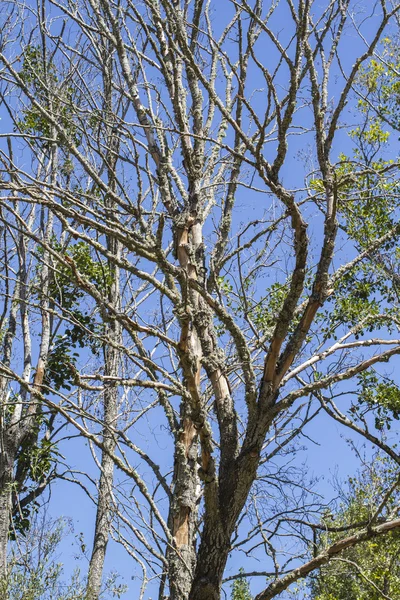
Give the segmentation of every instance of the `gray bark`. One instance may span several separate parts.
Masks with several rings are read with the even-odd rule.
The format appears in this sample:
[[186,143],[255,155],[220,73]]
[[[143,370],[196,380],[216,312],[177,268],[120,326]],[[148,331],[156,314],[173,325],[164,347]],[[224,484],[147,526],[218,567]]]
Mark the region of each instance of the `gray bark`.
[[[107,547],[110,531],[112,515],[112,488],[114,473],[114,462],[110,455],[115,450],[115,439],[111,432],[105,428],[103,438],[104,449],[101,460],[101,473],[99,487],[93,548],[89,567],[87,593],[87,600],[97,600],[101,590],[102,578]],[[118,387],[110,387],[104,391],[104,423],[111,427],[115,426],[118,402]],[[115,375],[115,366],[119,366],[115,349],[107,352],[106,369],[106,374]]]
[[[116,426],[118,411],[118,385],[113,383],[105,384],[103,405],[104,409],[103,420],[103,446],[101,460],[101,473],[99,482],[95,528],[92,552],[89,567],[87,589],[87,600],[97,600],[100,594],[107,546],[111,530],[112,512],[112,493],[115,463],[112,457],[116,444],[113,430]],[[119,374],[120,356],[117,346],[122,344],[122,334],[121,325],[114,318],[108,325],[107,336],[111,343],[104,347],[104,375],[117,378]],[[105,110],[108,123],[113,123],[112,90],[112,57],[106,41],[102,38],[104,84]],[[107,143],[108,153],[106,161],[110,189],[115,190],[115,177],[116,161],[114,152],[118,145],[116,133],[109,124],[107,130]],[[116,311],[120,311],[120,271],[111,259],[108,264],[112,280],[108,296],[109,303]],[[111,236],[107,236],[107,248],[116,258],[120,260],[120,243]],[[113,220],[113,204],[110,200],[107,209],[109,220]]]
[[[110,534],[112,515],[112,492],[114,473],[114,461],[111,455],[114,453],[116,442],[112,431],[116,426],[118,410],[118,388],[116,384],[105,384],[104,397],[104,409],[103,420],[104,424],[103,435],[103,447],[101,459],[101,473],[99,482],[95,528],[92,553],[89,567],[87,589],[87,600],[97,600],[100,594],[107,546]],[[119,368],[119,351],[111,344],[105,348],[104,353],[105,367],[104,371],[106,376],[118,377]],[[119,270],[115,269],[113,275],[113,282],[110,294],[113,298],[114,307],[119,307]],[[121,328],[115,320],[110,323],[108,335],[110,342],[121,343]],[[114,247],[115,251],[119,249]]]
[[[103,434],[103,446],[101,460],[101,473],[99,482],[96,519],[92,553],[89,566],[87,590],[87,600],[97,600],[100,594],[107,546],[111,529],[112,511],[112,492],[115,464],[112,457],[116,444],[113,430],[116,426],[118,411],[118,385],[113,383],[105,383],[104,395]],[[111,343],[104,348],[104,375],[117,378],[119,374],[120,357],[119,350],[115,347],[122,343],[121,336],[121,326],[115,319],[109,323],[107,336]],[[117,311],[120,307],[119,269],[110,264],[112,276],[112,283],[109,295],[109,301]],[[115,255],[119,255],[119,243],[109,238],[108,243],[109,248]]]

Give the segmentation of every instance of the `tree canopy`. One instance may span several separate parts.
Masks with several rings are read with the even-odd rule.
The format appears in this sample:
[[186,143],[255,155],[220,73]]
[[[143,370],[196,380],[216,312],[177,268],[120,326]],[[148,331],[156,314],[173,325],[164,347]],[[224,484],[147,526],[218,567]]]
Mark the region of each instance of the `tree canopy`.
[[[372,6],[352,0],[275,0],[140,0],[7,0],[1,3],[0,66],[0,299],[0,574],[6,590],[14,580],[18,592],[25,560],[46,589],[44,567],[18,550],[46,506],[58,517],[51,490],[60,490],[91,505],[93,540],[83,543],[89,566],[76,585],[87,600],[111,597],[105,563],[118,543],[134,579],[129,592],[141,599],[216,600],[231,592],[245,599],[256,589],[255,600],[291,597],[304,579],[317,600],[328,600],[345,565],[356,594],[368,593],[354,569],[387,595],[393,593],[382,571],[375,581],[370,571],[386,546],[395,549],[400,527],[397,504],[399,453],[397,442],[400,396],[396,368],[400,352],[399,285],[399,62],[398,37],[400,6],[396,0],[379,0]],[[320,477],[330,471],[333,437],[338,462],[347,460],[343,439],[353,448],[353,461],[361,460],[360,443],[366,446],[365,456],[382,455],[386,474],[363,509],[371,481],[354,482],[351,504],[336,507],[338,527],[326,521],[336,492],[308,469],[306,456],[319,463]],[[60,587],[60,569],[48,575],[55,594]],[[62,598],[74,589],[74,578]],[[113,588],[123,599],[125,588]]]

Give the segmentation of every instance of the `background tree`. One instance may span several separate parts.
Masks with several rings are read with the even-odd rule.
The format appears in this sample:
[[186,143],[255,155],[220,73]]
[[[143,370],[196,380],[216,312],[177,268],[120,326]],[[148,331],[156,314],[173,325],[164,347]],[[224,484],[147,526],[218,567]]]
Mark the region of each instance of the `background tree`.
[[[398,532],[394,532],[382,539],[373,539],[346,551],[339,557],[321,569],[317,577],[313,580],[311,597],[316,600],[344,599],[353,600],[395,598],[399,592],[400,579],[399,550],[400,540]],[[324,520],[326,532],[319,532],[317,544],[318,550],[340,538],[342,530],[354,524],[357,520],[369,522],[376,511],[377,503],[384,492],[393,486],[393,480],[397,475],[397,469],[388,467],[387,463],[378,456],[371,467],[366,467],[365,471],[359,479],[350,479],[348,497],[343,501],[339,510]],[[398,497],[394,494],[385,508],[389,514],[397,511]]]
[[[11,600],[53,600],[85,600],[87,583],[80,567],[82,559],[82,553],[78,546],[79,536],[74,535],[73,525],[68,521],[61,518],[53,523],[44,515],[35,514],[31,520],[31,526],[24,536],[19,539],[19,544],[14,546],[9,558],[9,567],[7,577],[1,581],[0,586],[2,597]],[[70,575],[66,575],[64,565],[60,560],[60,546],[63,538],[70,538],[74,547],[76,564]],[[98,598],[120,597],[125,588],[118,583],[116,575],[107,577]]]

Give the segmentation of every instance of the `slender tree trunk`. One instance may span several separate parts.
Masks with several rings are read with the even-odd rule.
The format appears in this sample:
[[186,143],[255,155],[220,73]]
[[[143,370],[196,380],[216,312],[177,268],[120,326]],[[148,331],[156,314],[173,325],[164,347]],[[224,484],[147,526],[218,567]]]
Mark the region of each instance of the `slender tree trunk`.
[[12,501],[13,468],[15,457],[15,450],[9,442],[3,437],[1,445],[0,460],[0,577],[5,577],[7,573],[7,548],[11,516]]
[[[87,600],[98,600],[101,588],[107,546],[111,530],[112,510],[112,494],[114,474],[114,462],[111,456],[115,449],[116,442],[112,431],[116,426],[118,411],[118,388],[116,384],[111,382],[105,382],[103,405],[104,409],[103,448],[101,459],[101,473],[99,483],[96,520],[92,553],[89,566],[87,590]],[[111,49],[107,41],[102,38],[104,60],[103,64],[105,109],[109,125],[107,135],[107,147],[108,153],[106,161],[109,185],[111,189],[115,190],[116,159],[118,143],[118,138],[115,130],[111,125],[114,119],[112,100],[112,88],[113,66]],[[107,336],[109,343],[104,348],[104,375],[118,378],[120,363],[120,353],[118,348],[122,343],[122,331],[120,325],[115,319],[111,319],[107,328]],[[119,312],[121,306],[120,297],[120,271],[110,259],[108,266],[111,283],[108,295],[108,299],[111,305]],[[111,236],[107,236],[107,242],[108,250],[115,256],[120,258],[120,243]],[[109,221],[114,220],[113,203],[106,200]]]
[[[110,385],[104,390],[104,424],[103,441],[104,447],[101,460],[101,474],[99,484],[95,529],[92,554],[89,567],[87,591],[87,600],[97,600],[100,593],[107,545],[110,532],[112,513],[112,491],[114,472],[114,462],[110,455],[115,450],[115,439],[109,428],[115,427],[116,423],[118,403],[118,388]],[[118,352],[113,348],[106,349],[105,374],[116,376],[118,371]]]
[[[118,387],[116,383],[106,381],[104,386],[103,445],[101,460],[101,473],[99,483],[96,520],[92,553],[89,567],[87,591],[87,600],[97,600],[100,593],[107,545],[111,529],[112,511],[112,493],[114,473],[114,462],[111,456],[115,449],[116,442],[113,430],[116,426],[118,411]],[[122,342],[121,325],[114,319],[108,325],[107,337],[109,342],[104,349],[104,375],[114,378],[119,376],[120,354],[118,347]],[[109,294],[109,300],[116,310],[120,310],[120,300],[119,269],[109,261],[109,266],[112,282]],[[119,243],[112,239],[108,239],[109,250],[115,255],[119,255],[120,249]]]
[[[5,577],[7,573],[7,549],[9,529],[11,517],[12,497],[13,470],[15,455],[15,449],[11,443],[9,432],[9,426],[7,414],[9,408],[8,403],[8,380],[3,376],[0,380],[0,488],[0,578]],[[2,362],[7,367],[10,365],[13,343],[16,332],[16,324],[17,304],[15,300],[18,296],[19,290],[19,286],[17,282],[14,290],[7,331],[4,337]]]

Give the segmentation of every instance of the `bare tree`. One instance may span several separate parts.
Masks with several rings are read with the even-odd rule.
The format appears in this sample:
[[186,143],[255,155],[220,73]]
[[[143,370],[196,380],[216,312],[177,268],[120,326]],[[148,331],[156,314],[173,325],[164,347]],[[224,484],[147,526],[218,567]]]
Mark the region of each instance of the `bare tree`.
[[[89,598],[98,598],[107,542],[110,534],[123,545],[142,570],[141,599],[148,583],[173,600],[218,600],[229,555],[242,549],[250,555],[264,550],[267,567],[258,572],[270,582],[256,599],[274,598],[346,548],[400,527],[396,514],[388,520],[363,524],[317,556],[309,557],[313,526],[321,521],[323,508],[287,461],[287,454],[322,410],[400,463],[396,449],[364,419],[334,405],[334,395],[345,396],[346,383],[400,353],[397,318],[381,298],[356,306],[346,285],[349,275],[375,269],[380,251],[390,251],[399,236],[395,204],[384,230],[371,229],[363,246],[349,225],[349,213],[360,178],[371,171],[383,196],[396,188],[397,163],[379,164],[338,156],[348,104],[354,104],[353,88],[400,8],[379,0],[366,21],[350,0],[333,0],[320,7],[311,1],[245,2],[176,1],[42,0],[38,10],[9,1],[0,55],[3,102],[12,123],[8,134],[21,149],[18,162],[2,149],[1,207],[11,235],[20,236],[23,244],[40,243],[42,347],[36,378],[59,356],[56,372],[64,376],[37,380],[19,372],[7,355],[1,360],[0,373],[21,388],[28,415],[34,406],[45,406],[102,452],[94,546],[89,573]],[[50,350],[47,320],[54,311],[60,323],[58,340]],[[350,68],[344,57],[344,33],[355,38]],[[27,155],[34,164],[50,165],[45,177],[24,166]],[[305,168],[292,169],[293,152],[302,148]],[[37,235],[39,214],[49,214],[44,234]],[[21,205],[33,214],[32,222],[18,217]],[[65,349],[66,342],[82,349],[72,358]],[[162,428],[163,454],[155,446]]]
[[[110,533],[110,523],[112,516],[112,495],[114,468],[112,454],[115,450],[116,443],[113,432],[118,418],[118,381],[120,366],[120,351],[118,347],[122,345],[121,326],[118,320],[111,315],[111,319],[105,326],[104,336],[112,343],[103,346],[104,362],[104,375],[109,378],[104,387],[104,412],[103,416],[104,424],[102,456],[94,540],[88,576],[88,598],[98,599],[101,589],[102,577],[107,544]],[[113,110],[112,76],[113,66],[113,54],[105,37],[103,42],[104,94],[104,114],[107,125],[106,131],[107,137],[104,141],[108,152],[105,158],[105,168],[107,172],[107,182],[111,190],[115,193],[116,187],[116,173],[118,141]],[[111,235],[106,235],[107,247],[110,257],[107,262],[108,274],[108,300],[112,309],[113,313],[120,311],[120,267],[114,262],[114,256],[118,261],[121,257],[121,243]],[[113,214],[114,200],[107,200],[105,207],[112,222]]]

